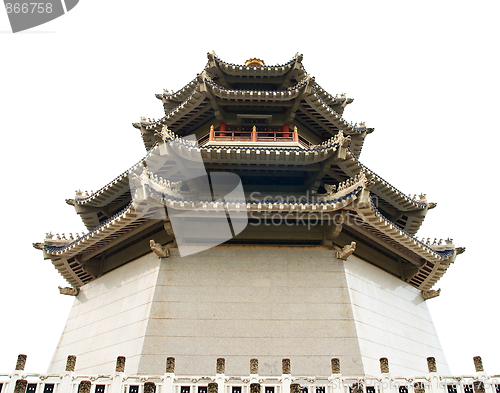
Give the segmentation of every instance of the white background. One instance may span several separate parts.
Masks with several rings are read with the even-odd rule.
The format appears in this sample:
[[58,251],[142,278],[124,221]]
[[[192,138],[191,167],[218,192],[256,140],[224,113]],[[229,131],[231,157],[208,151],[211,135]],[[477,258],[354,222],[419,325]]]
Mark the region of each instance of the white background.
[[474,371],[472,356],[481,355],[487,372],[500,374],[498,330],[499,273],[497,187],[499,82],[498,29],[499,2],[425,1],[240,1],[103,1],[83,0],[67,15],[23,33],[11,34],[6,12],[0,12],[0,123],[2,183],[1,193],[0,324],[0,372],[12,372],[18,353],[28,354],[26,371],[45,372],[65,323],[73,298],[58,294],[57,285],[67,285],[54,268],[30,243],[42,241],[46,232],[83,232],[83,224],[64,198],[73,198],[75,189],[97,190],[139,160],[145,152],[139,132],[130,125],[142,116],[160,118],[163,113],[161,102],[154,97],[165,88],[176,90],[190,82],[206,65],[206,52],[214,50],[225,61],[240,64],[250,57],[260,57],[269,65],[288,62],[296,52],[304,54],[304,67],[330,94],[345,93],[356,100],[346,110],[343,117],[354,122],[364,121],[376,131],[367,137],[360,161],[407,194],[424,192],[438,206],[428,214],[419,236],[453,238],[458,246],[468,247],[435,288],[442,288],[441,297],[427,301],[453,374],[468,374]]

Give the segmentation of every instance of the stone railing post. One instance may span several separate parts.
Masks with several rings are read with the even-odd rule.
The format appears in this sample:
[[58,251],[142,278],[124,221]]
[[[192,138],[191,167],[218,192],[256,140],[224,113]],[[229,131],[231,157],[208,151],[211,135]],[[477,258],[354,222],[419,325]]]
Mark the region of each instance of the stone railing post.
[[437,373],[437,370],[436,361],[434,357],[428,357],[427,360],[428,372],[431,373]]
[[[484,368],[483,364],[482,359],[480,356],[476,356],[472,358],[474,363],[475,368],[476,376],[485,378],[486,377],[486,373],[484,372]],[[486,393],[484,383],[485,382],[477,380],[473,382],[474,392],[475,393]]]
[[[78,392],[76,393],[90,393],[91,389],[91,381],[87,380],[82,380],[79,385],[78,388]],[[67,392],[69,393],[69,391]]]
[[166,362],[166,366],[165,373],[163,379],[162,393],[173,393],[174,391],[174,381],[176,380],[175,375],[175,358],[173,357],[167,357]]
[[254,358],[250,359],[250,375],[258,375],[258,359]]
[[216,364],[216,377],[215,382],[217,383],[218,387],[218,392],[220,393],[224,393],[225,389],[225,384],[226,380],[225,375],[225,359],[223,358],[218,358]]
[[[437,375],[437,368],[436,361],[434,357],[428,357],[427,359],[427,363],[429,375],[428,377],[429,385],[428,393],[435,393],[442,392],[442,389],[440,387],[440,380],[438,376]],[[418,392],[414,391],[416,392],[414,393],[420,393]]]
[[260,383],[251,383],[250,386],[250,393],[261,393],[261,387]]
[[394,389],[394,385],[393,382],[390,377],[389,368],[389,363],[387,358],[380,358],[381,382],[381,387],[380,392],[383,393],[396,393],[396,389]]
[[209,382],[207,389],[207,393],[218,393],[218,384],[214,382],[210,383]]
[[337,358],[332,358],[331,360],[331,364],[332,374],[328,379],[332,384],[332,393],[343,393],[343,388],[341,378],[341,373],[340,360]]
[[11,376],[9,381],[4,391],[6,393],[20,393],[19,389],[22,389],[23,385],[25,390],[21,392],[23,393],[26,389],[27,382],[23,379],[21,375],[24,370],[26,362],[27,356],[23,354],[19,354],[17,359],[15,369]]
[[286,358],[282,360],[282,375],[280,379],[279,380],[281,381],[282,385],[282,393],[290,393],[291,379],[291,368],[290,359]]
[[110,388],[110,393],[120,393],[122,390],[122,385],[125,367],[126,359],[124,356],[121,356],[117,357],[115,369],[115,374],[112,378],[112,380]]
[[62,374],[62,379],[60,387],[60,392],[63,393],[71,393],[72,391],[71,386],[73,382],[74,370],[75,370],[76,362],[76,356],[72,355],[67,356],[67,360],[64,374]]
[[475,370],[478,374],[480,372],[484,372],[484,369],[481,357],[480,356],[477,356],[473,357],[473,358],[475,369]]
[[145,382],[144,385],[144,393],[155,393],[156,387],[155,383],[153,382]]
[[27,380],[21,379],[17,379],[14,386],[14,393],[24,393],[26,392],[27,384]]
[[19,354],[17,360],[15,370],[18,371],[24,371],[25,366],[27,357],[27,355],[21,354]]

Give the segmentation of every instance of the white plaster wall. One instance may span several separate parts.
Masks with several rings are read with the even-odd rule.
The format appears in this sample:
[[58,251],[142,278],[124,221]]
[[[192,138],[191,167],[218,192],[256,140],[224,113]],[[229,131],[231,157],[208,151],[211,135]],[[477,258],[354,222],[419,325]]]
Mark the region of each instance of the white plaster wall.
[[159,270],[160,262],[154,254],[148,254],[109,273],[82,287],[71,310],[63,333],[50,365],[48,372],[57,374],[64,371],[67,355],[77,355],[76,372],[87,374],[104,374],[113,373],[117,356],[127,356],[126,369],[128,373],[136,373],[142,348],[156,283]]
[[390,372],[394,375],[422,375],[427,373],[426,357],[435,356],[439,373],[449,374],[449,369],[426,304],[418,290],[384,271],[354,256],[350,256],[344,264],[346,275],[361,352],[363,365],[367,375],[375,375],[380,374],[379,359],[386,356],[389,360]]
[[264,375],[281,375],[281,358],[291,358],[292,373],[300,375],[331,375],[330,361],[331,357],[340,357],[344,372],[351,374],[361,374],[363,370],[342,263],[334,258],[334,252],[330,250],[285,247],[281,248],[241,248],[216,248],[194,255],[180,258],[177,250],[173,249],[173,256],[162,264],[139,369],[140,373],[150,374],[163,373],[165,358],[173,355],[176,359],[176,373],[183,375],[209,375],[215,373],[216,358],[226,358],[226,375],[248,375],[250,357],[259,358],[259,374]]
[[226,374],[231,375],[249,375],[249,358],[258,357],[260,375],[281,375],[281,358],[290,358],[293,375],[330,375],[330,358],[339,356],[343,375],[379,375],[379,358],[388,357],[392,375],[421,375],[427,372],[426,357],[435,356],[439,373],[449,373],[429,312],[418,290],[387,273],[353,256],[345,262],[334,258],[334,251],[319,248],[295,247],[228,247],[223,246],[182,258],[174,248],[170,258],[160,260],[152,253],[110,272],[83,287],[75,301],[48,373],[62,373],[68,355],[77,355],[76,371],[85,374],[107,374],[113,372],[117,356],[127,356],[126,374],[164,374],[166,356],[176,357],[176,373],[186,375],[213,375],[217,357],[226,357]]

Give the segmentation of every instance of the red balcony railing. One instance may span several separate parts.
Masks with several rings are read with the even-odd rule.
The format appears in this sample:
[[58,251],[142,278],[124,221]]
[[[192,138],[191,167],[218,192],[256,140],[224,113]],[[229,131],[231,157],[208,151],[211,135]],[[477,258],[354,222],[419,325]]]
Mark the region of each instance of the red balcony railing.
[[295,126],[293,131],[291,131],[286,127],[261,127],[265,129],[257,130],[257,127],[222,127],[218,130],[215,130],[212,125],[209,133],[198,140],[198,144],[202,146],[209,142],[218,141],[222,142],[226,141],[245,142],[297,142],[304,147],[310,148],[313,144],[299,134]]

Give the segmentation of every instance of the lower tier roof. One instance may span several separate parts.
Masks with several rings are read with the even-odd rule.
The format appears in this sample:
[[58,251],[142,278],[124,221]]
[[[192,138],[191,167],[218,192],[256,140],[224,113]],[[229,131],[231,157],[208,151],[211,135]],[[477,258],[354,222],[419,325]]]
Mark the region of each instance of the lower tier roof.
[[[458,249],[450,242],[442,246],[431,246],[423,243],[384,217],[371,200],[370,190],[374,182],[367,179],[364,173],[342,184],[336,189],[308,200],[278,199],[234,199],[222,200],[181,198],[175,185],[169,184],[145,170],[136,179],[138,187],[134,192],[134,200],[121,211],[88,233],[65,245],[54,245],[54,241],[48,239],[41,245],[46,259],[50,259],[56,268],[72,286],[79,287],[106,272],[149,250],[143,246],[154,236],[168,242],[173,239],[173,233],[163,229],[164,224],[169,222],[172,212],[188,213],[195,217],[218,213],[245,212],[251,219],[258,220],[261,224],[272,217],[292,220],[298,231],[292,237],[280,239],[275,234],[273,239],[267,238],[266,225],[246,239],[244,230],[234,241],[257,241],[261,243],[277,241],[292,244],[301,244],[301,238],[308,239],[309,244],[327,244],[345,246],[346,240],[340,241],[338,236],[344,226],[349,234],[346,239],[358,238],[373,249],[373,260],[367,260],[389,271],[419,289],[428,290],[437,282],[462,249]],[[326,224],[327,232],[309,231],[312,220]],[[396,272],[386,261],[400,261],[400,272]],[[131,252],[128,247],[134,244],[142,245]],[[376,255],[386,256],[379,259]]]

